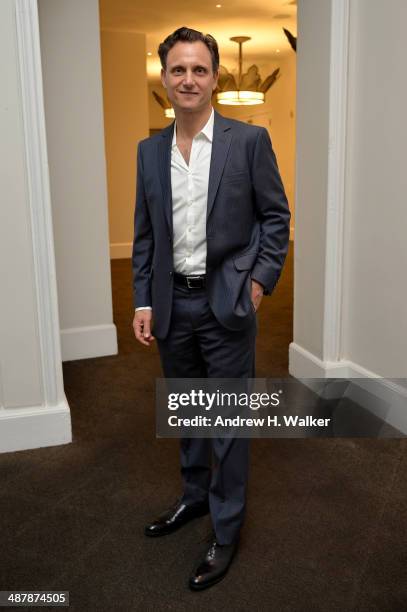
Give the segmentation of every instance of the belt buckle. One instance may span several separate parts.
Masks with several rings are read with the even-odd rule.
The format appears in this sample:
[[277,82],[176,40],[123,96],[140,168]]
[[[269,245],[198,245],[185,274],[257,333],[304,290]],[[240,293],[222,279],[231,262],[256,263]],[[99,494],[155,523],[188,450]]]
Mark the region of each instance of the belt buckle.
[[[198,276],[188,276],[186,277],[187,285],[188,289],[191,289],[200,288],[199,281],[202,279]],[[198,284],[196,285],[193,284],[195,282],[193,281],[198,281]],[[192,281],[192,284],[190,284],[191,283]]]

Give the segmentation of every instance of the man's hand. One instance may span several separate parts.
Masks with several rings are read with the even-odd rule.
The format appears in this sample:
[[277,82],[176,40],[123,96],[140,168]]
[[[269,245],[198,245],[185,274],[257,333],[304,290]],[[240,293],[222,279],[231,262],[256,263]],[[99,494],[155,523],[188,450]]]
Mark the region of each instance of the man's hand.
[[154,337],[151,333],[152,310],[148,309],[143,309],[135,312],[133,323],[133,327],[136,339],[145,346],[149,346],[154,341]]
[[263,295],[263,286],[259,283],[253,279],[251,281],[251,298],[255,311],[257,311],[261,302]]

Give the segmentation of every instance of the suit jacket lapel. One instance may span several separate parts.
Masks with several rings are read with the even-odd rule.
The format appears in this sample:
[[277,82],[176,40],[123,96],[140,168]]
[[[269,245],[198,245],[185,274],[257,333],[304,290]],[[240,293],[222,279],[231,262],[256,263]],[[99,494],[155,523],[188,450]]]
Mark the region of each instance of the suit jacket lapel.
[[214,125],[212,147],[208,189],[207,212],[207,219],[212,210],[227,157],[232,139],[231,124],[228,120],[220,115],[215,110],[214,119]]
[[162,189],[164,213],[167,221],[170,234],[171,236],[173,234],[172,211],[172,201],[171,178],[171,148],[174,126],[174,122],[162,131],[161,135],[161,139],[158,146],[159,152],[159,172]]

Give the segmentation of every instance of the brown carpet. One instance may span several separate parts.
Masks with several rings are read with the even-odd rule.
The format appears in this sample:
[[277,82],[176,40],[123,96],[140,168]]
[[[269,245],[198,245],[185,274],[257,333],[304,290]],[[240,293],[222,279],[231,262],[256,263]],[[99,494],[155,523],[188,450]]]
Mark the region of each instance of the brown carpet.
[[[397,612],[407,609],[407,448],[405,440],[336,439],[252,440],[248,511],[238,555],[226,579],[208,591],[193,593],[185,586],[191,569],[204,551],[210,527],[209,516],[192,523],[175,534],[154,541],[143,536],[143,524],[175,500],[180,490],[177,440],[155,439],[153,379],[161,374],[156,349],[147,350],[135,343],[132,334],[131,272],[129,259],[112,261],[114,310],[119,339],[119,356],[64,363],[65,388],[72,412],[74,442],[70,445],[0,455],[0,506],[2,543],[0,566],[0,589],[69,589],[72,609],[77,610],[219,610],[330,611]],[[257,367],[257,376],[287,376],[287,349],[292,328],[292,251],[274,297],[264,299],[260,310]]]

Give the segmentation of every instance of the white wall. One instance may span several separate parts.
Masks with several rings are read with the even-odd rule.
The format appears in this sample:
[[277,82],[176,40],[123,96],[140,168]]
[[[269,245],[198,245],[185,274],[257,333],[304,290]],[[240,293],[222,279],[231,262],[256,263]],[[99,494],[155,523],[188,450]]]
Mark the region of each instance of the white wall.
[[137,145],[139,141],[149,136],[149,119],[147,78],[146,69],[146,49],[145,34],[131,32],[102,30],[101,36],[105,134],[108,180],[110,254],[112,258],[131,257],[134,228],[134,214],[136,179],[136,161]]
[[[351,2],[350,25],[351,57],[349,87],[347,193],[345,225],[344,312],[342,357],[349,360],[378,375],[391,378],[407,377],[407,318],[406,314],[407,288],[406,278],[407,264],[406,236],[407,232],[407,173],[405,167],[407,132],[405,117],[407,105],[407,83],[405,77],[405,25],[407,21],[407,3],[403,0],[394,0],[390,3],[357,0]],[[389,7],[394,18],[389,20]]]
[[1,274],[0,327],[1,341],[0,345],[1,357],[0,375],[3,406],[10,407],[40,404],[43,398],[36,309],[35,285],[33,276],[32,247],[25,160],[24,138],[22,120],[22,106],[16,52],[13,7],[13,1],[0,2],[0,54],[2,58],[0,65],[0,82],[5,85],[0,88],[1,102],[0,111],[1,131],[0,146],[1,200],[0,242],[1,248],[0,266]]
[[407,99],[407,86],[404,77],[404,26],[407,16],[407,7],[402,0],[394,0],[392,10],[398,17],[388,29],[388,6],[382,3],[363,0],[300,1],[299,6],[298,72],[297,87],[297,206],[295,251],[294,340],[290,347],[290,374],[305,379],[329,377],[355,379],[346,392],[347,396],[381,418],[383,406],[388,424],[407,433],[407,319],[405,315],[407,253],[405,236],[407,221],[405,199],[407,176],[403,166],[407,131],[403,120]]
[[113,324],[109,251],[106,173],[104,137],[98,0],[39,0],[40,29],[48,148],[55,245],[63,360],[69,360],[117,353],[116,329]]
[[[23,10],[12,0],[3,0],[0,4],[0,131],[0,284],[1,288],[0,309],[0,452],[4,452],[71,442],[70,413],[63,390],[59,340],[59,333],[51,223],[49,222],[49,196],[43,114],[39,48],[36,3],[26,2]],[[18,41],[22,53],[25,58],[20,58]],[[40,223],[40,232],[36,231],[36,223]]]
[[327,190],[328,153],[330,50],[330,35],[331,3],[326,0],[302,0],[298,5],[297,88],[297,138],[296,215],[294,269],[294,342],[319,359],[323,358],[324,285],[325,268]]

